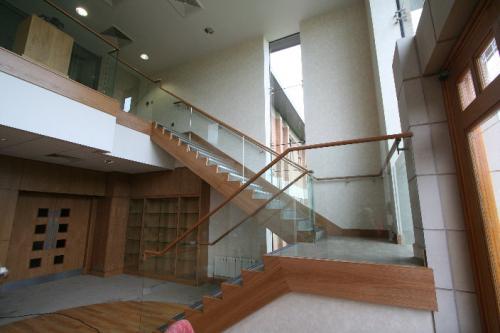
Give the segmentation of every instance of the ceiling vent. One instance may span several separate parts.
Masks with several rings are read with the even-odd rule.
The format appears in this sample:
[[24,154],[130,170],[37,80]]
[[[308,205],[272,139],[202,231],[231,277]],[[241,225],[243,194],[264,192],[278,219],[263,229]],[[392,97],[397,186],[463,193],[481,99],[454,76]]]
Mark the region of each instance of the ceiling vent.
[[100,33],[103,37],[119,47],[120,49],[129,44],[132,42],[132,39],[130,38],[124,33],[114,26],[111,26]]
[[203,9],[203,6],[199,0],[167,0],[181,17],[185,17],[201,9]]

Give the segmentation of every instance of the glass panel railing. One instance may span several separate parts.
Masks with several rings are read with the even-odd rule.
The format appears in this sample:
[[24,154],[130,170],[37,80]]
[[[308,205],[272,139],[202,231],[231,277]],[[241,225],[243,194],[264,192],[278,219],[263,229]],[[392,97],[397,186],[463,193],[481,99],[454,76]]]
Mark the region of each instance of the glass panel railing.
[[0,0],[0,46],[16,53],[36,63],[47,67],[60,74],[112,97],[114,87],[116,66],[118,51],[112,44],[107,42],[100,36],[85,27],[72,18],[43,0],[25,0],[21,1],[7,0]]
[[[223,208],[213,213],[205,223],[195,226],[199,221],[197,217],[187,214],[191,209],[189,203],[179,205],[181,214],[177,220],[181,232],[192,230],[187,236],[162,255],[143,257],[140,265],[140,274],[146,279],[162,277],[180,282],[197,285],[197,296],[217,297],[222,282],[237,283],[242,269],[260,269],[262,261],[262,256],[292,244],[315,241],[314,219],[311,214],[311,195],[309,176],[306,172],[291,180],[282,190],[266,188],[269,192],[258,191],[258,184],[252,183],[249,188],[225,204]],[[156,251],[169,244],[173,244],[175,237],[162,238],[168,230],[161,222],[170,209],[163,210],[159,201],[167,199],[155,199],[155,207],[146,209],[143,213],[151,218],[147,232],[143,232],[144,249]],[[160,288],[144,288],[143,301],[156,300],[168,300],[170,296]],[[145,322],[151,314],[144,310],[142,317]],[[210,200],[217,204],[223,197],[215,197]],[[164,238],[167,243],[161,243]]]
[[[270,255],[409,265],[422,265],[423,261],[413,254],[412,244],[414,240],[412,227],[407,223],[411,216],[411,209],[407,204],[397,207],[397,201],[390,196],[393,177],[389,161],[404,149],[401,140],[389,141],[389,152],[385,151],[387,146],[385,139],[375,138],[366,142],[356,140],[342,144],[306,146],[306,155],[314,169],[314,173],[290,168],[290,163],[278,159],[269,164],[253,181],[247,182],[239,193],[228,200],[216,195],[211,200],[213,209],[206,218],[190,219],[183,229],[182,240],[176,243],[172,237],[167,244],[171,244],[169,251],[149,252],[141,267],[144,273],[153,268],[160,269],[158,262],[175,261],[172,272],[177,278],[203,285],[202,296],[220,297],[220,282],[235,284],[241,283],[241,269],[258,270],[262,268],[263,256]],[[265,175],[276,170],[288,175],[278,177],[282,182],[267,182]],[[400,167],[396,178],[400,180],[406,177]],[[409,190],[401,186],[399,194]],[[154,249],[159,249],[161,244],[155,243]],[[407,210],[397,215],[395,210]],[[406,221],[399,221],[400,216],[404,216]],[[200,308],[201,302],[192,306]]]
[[[313,188],[314,208],[316,227],[325,232],[326,236],[322,241],[290,247],[283,251],[282,255],[353,261],[410,265],[423,265],[423,258],[417,258],[413,251],[413,225],[409,225],[408,221],[413,221],[411,209],[407,203],[399,201],[392,193],[397,184],[393,183],[392,173],[397,171],[399,180],[407,178],[402,169],[394,170],[385,167],[389,160],[379,141],[350,145],[312,149],[307,152],[308,166],[314,170]],[[398,186],[398,197],[408,197],[408,187]],[[395,148],[395,153],[400,151]]]
[[158,84],[152,81],[148,78],[142,75],[121,61],[118,61],[116,68],[116,77],[114,89],[112,97],[119,101],[122,109],[124,112],[128,112],[138,117],[148,121],[153,121],[156,107],[155,103],[159,100],[159,97],[165,96],[164,92],[160,89]]

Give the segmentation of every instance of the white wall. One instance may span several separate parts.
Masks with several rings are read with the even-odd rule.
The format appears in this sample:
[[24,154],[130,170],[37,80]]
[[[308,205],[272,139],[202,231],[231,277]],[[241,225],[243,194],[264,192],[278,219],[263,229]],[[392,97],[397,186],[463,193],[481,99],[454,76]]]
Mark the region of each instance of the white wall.
[[219,119],[264,143],[269,135],[265,125],[269,117],[269,106],[266,88],[266,58],[266,43],[263,37],[258,37],[230,48],[210,54],[201,58],[165,70],[161,75],[165,88]]
[[[308,144],[380,135],[379,118],[373,72],[368,23],[364,1],[356,1],[346,6],[339,8],[329,13],[301,22],[301,32],[306,128],[306,136]],[[345,227],[368,228],[372,229],[374,225],[385,224],[384,192],[383,183],[363,180],[349,183],[332,182],[315,184],[315,206],[319,212],[324,214],[336,223]],[[381,166],[380,148],[378,143],[353,147],[322,149],[308,152],[306,159],[309,169],[314,170],[317,177],[343,176],[378,173]],[[364,198],[363,203],[357,198]]]
[[113,147],[112,151],[108,155],[141,163],[168,169],[173,169],[175,160],[158,146],[152,142],[149,135],[131,129],[117,124],[116,127]]
[[105,151],[112,151],[116,118],[110,115],[25,81],[4,73],[0,71],[0,90],[2,94],[0,101],[0,124],[6,126],[58,139]]
[[3,93],[0,102],[0,125],[6,126],[52,138],[108,152],[108,155],[136,162],[168,169],[173,169],[175,160],[151,141],[148,135],[117,124],[115,117],[103,112],[7,74],[0,72],[0,89]]
[[249,316],[226,331],[227,333],[264,332],[268,333],[321,332],[328,333],[335,332],[344,333],[349,332],[364,333],[380,332],[389,333],[426,333],[434,332],[431,313],[427,311],[409,309],[378,305],[324,297],[294,293],[290,293],[281,297]]

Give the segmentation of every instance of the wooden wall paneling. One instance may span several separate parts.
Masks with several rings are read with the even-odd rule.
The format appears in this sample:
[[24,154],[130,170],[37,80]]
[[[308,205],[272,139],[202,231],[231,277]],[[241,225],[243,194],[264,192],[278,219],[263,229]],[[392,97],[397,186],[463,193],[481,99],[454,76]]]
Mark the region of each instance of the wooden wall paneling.
[[70,176],[69,193],[73,194],[95,196],[104,196],[106,187],[106,177],[105,173],[100,172],[91,170],[80,169],[76,168],[71,168],[70,172]]
[[23,160],[3,155],[0,155],[0,188],[5,189],[19,189],[20,183],[23,167]]
[[112,173],[107,175],[106,184],[106,197],[98,202],[97,217],[92,255],[92,273],[103,276],[109,276],[122,273],[124,266],[124,257],[125,251],[127,223],[129,212],[130,192],[130,188],[128,176],[121,174]]
[[136,175],[132,175],[130,179],[131,193],[131,197],[161,197],[194,195],[196,196],[200,195],[201,187],[201,179],[187,168],[183,167],[172,170],[148,173]]
[[64,166],[33,161],[22,163],[24,164],[23,173],[20,186],[20,190],[26,191],[60,193],[69,193],[71,174],[69,168]]
[[7,261],[7,257],[15,216],[16,208],[18,197],[18,190],[0,189],[0,266],[5,266]]
[[123,269],[125,248],[126,230],[126,223],[128,215],[129,198],[112,197],[110,198],[104,198],[99,201],[96,224],[94,234],[94,241],[92,255],[92,274],[103,276],[110,276],[122,273]]
[[83,267],[83,273],[86,274],[90,273],[92,266],[92,260],[93,248],[95,233],[95,226],[97,219],[97,210],[99,199],[97,198],[92,198],[90,205],[90,210],[86,243],[85,255]]
[[[12,158],[14,160],[10,164],[19,169],[9,177],[12,184],[19,183],[19,189],[23,191],[51,193],[58,193],[78,195],[103,196],[105,188],[105,173],[89,170],[36,161]],[[18,176],[19,181],[15,180]],[[7,158],[7,162],[11,158]]]
[[[208,262],[208,246],[206,245],[198,245],[198,257],[197,279],[198,283],[202,283],[208,280],[207,270]],[[201,182],[201,193],[199,203],[199,217],[204,216],[209,213],[210,207],[210,186],[205,182]],[[198,238],[197,240],[198,244],[201,242],[205,243],[209,241],[209,224],[204,224],[199,227],[198,232]]]
[[180,181],[180,190],[182,194],[188,194],[199,195],[201,190],[201,179],[195,174],[187,168],[179,168],[175,170],[180,174],[181,183]]
[[109,222],[109,230],[106,247],[105,270],[106,276],[123,273],[126,231],[126,223],[128,215],[129,205],[129,198],[125,197],[113,197],[111,200]]
[[111,197],[130,197],[130,186],[129,175],[118,173],[107,173],[106,176],[106,196]]
[[96,221],[94,229],[94,235],[92,251],[91,268],[91,273],[98,275],[104,275],[105,270],[105,266],[106,250],[107,240],[109,236],[109,218],[111,206],[111,198],[107,197],[103,198],[99,198],[97,203],[96,214]]

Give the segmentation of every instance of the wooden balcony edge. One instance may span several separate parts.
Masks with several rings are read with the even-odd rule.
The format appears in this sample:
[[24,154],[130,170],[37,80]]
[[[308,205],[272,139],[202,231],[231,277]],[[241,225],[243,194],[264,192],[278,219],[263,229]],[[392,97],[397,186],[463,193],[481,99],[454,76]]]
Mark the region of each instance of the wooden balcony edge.
[[334,260],[278,256],[279,265],[290,288],[290,292],[304,293],[383,305],[431,311],[437,311],[437,303],[433,270],[427,267],[390,264],[371,263]]
[[115,117],[117,123],[129,128],[149,135],[151,132],[151,123],[135,116],[122,111],[119,102],[115,99],[102,93],[73,80],[64,75],[36,62],[21,56],[4,48],[0,48],[0,71],[7,74],[80,103]]

